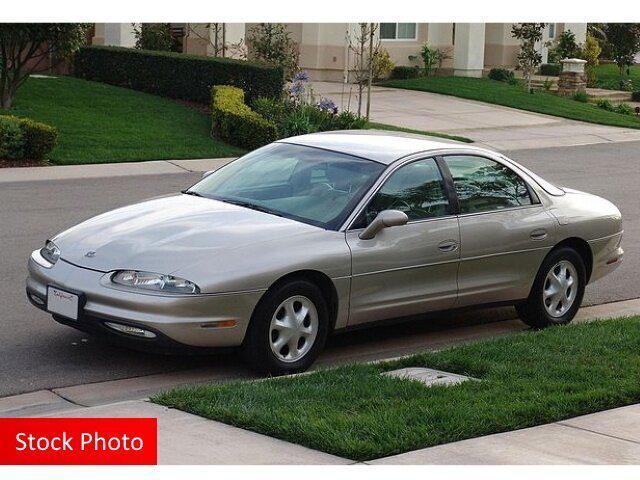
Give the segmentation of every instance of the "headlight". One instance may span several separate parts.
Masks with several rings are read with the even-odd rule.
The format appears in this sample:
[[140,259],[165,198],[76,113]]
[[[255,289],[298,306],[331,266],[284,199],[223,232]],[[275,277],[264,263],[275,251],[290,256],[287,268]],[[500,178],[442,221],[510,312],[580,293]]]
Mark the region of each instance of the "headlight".
[[179,294],[195,294],[200,293],[199,287],[191,281],[169,275],[138,271],[127,270],[125,271],[118,271],[112,276],[111,281],[115,284],[152,291]]
[[51,241],[47,240],[44,247],[40,251],[41,256],[51,264],[55,264],[60,257],[60,251],[58,247]]

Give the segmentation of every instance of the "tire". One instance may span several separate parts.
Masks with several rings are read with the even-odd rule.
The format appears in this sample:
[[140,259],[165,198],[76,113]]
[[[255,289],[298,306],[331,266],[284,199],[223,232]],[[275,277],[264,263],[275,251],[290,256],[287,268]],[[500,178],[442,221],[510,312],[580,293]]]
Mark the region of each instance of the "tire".
[[303,372],[311,366],[323,348],[327,337],[329,326],[328,307],[320,289],[313,283],[303,280],[292,280],[278,286],[263,297],[253,313],[242,347],[242,356],[251,368],[260,373],[275,376]]
[[[539,329],[554,325],[568,324],[574,317],[580,307],[583,298],[586,281],[586,270],[583,258],[573,249],[569,247],[562,247],[550,252],[543,262],[537,274],[529,296],[524,302],[516,305],[517,312],[521,320],[529,326]],[[564,284],[549,277],[553,269],[556,278],[564,276]],[[568,287],[569,278],[573,278],[573,283]],[[553,295],[554,289],[560,292]],[[562,294],[563,291],[567,294],[565,298]]]

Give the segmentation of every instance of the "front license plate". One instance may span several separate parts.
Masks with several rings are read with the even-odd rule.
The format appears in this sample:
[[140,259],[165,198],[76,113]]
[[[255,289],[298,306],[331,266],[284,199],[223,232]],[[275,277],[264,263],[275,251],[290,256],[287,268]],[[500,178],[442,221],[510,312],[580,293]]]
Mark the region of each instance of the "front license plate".
[[73,320],[78,320],[80,301],[80,297],[76,294],[65,291],[55,287],[49,286],[47,290],[47,311]]

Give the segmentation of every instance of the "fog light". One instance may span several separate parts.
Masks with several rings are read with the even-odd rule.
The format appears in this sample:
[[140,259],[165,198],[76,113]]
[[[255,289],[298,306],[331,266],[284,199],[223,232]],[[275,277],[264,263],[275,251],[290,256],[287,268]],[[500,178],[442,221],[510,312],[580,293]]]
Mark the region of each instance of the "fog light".
[[155,338],[156,334],[150,331],[145,330],[141,328],[131,326],[112,322],[105,322],[105,325],[119,332],[135,336],[147,338]]

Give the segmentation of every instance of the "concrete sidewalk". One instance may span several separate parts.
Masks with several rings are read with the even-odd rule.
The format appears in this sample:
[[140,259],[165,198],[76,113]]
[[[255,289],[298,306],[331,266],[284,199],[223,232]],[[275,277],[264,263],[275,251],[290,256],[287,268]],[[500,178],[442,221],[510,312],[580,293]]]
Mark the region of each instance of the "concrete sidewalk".
[[158,464],[226,465],[303,464],[351,464],[353,461],[259,434],[144,401],[131,401],[96,407],[77,409],[45,416],[94,418],[99,417],[158,418]]
[[216,159],[170,160],[113,163],[99,164],[29,167],[4,168],[0,169],[0,184],[4,183],[76,179],[91,179],[107,177],[171,174],[178,174],[188,172],[204,172],[217,169],[233,160],[235,158],[218,158]]
[[[477,145],[503,151],[508,150],[530,149],[640,140],[640,130],[606,126],[581,122],[440,94],[383,87],[372,87],[371,121],[419,130],[438,132],[467,137],[475,141]],[[344,93],[342,83],[316,82],[312,84],[315,94],[333,99],[340,108],[355,110],[357,103],[357,91],[353,89],[350,102],[348,89]]]
[[444,465],[455,464],[498,464],[503,465],[510,464],[602,464],[611,465],[640,463],[640,404],[636,404],[525,429],[486,436],[437,446],[379,459],[367,463],[375,465],[440,464]]

